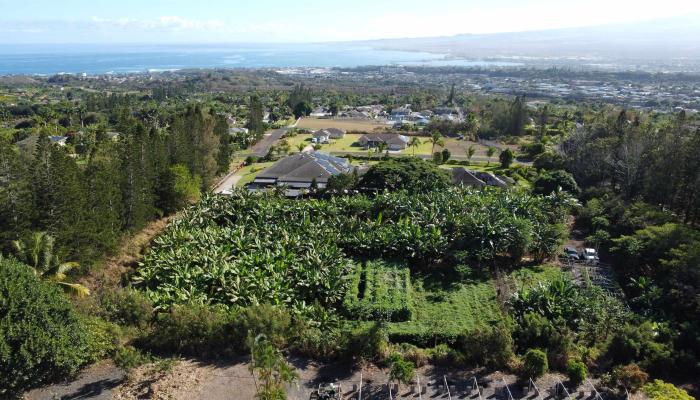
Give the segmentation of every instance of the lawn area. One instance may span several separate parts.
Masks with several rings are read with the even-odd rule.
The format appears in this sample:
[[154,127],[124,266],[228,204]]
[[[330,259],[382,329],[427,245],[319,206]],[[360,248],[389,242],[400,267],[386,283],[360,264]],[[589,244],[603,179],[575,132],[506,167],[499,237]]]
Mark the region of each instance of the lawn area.
[[377,129],[385,128],[387,125],[371,120],[330,119],[322,119],[305,117],[301,119],[297,125],[297,128],[303,129],[316,130],[327,128],[335,128],[342,129],[348,132],[372,132]]
[[[362,135],[358,134],[346,134],[342,139],[331,139],[330,144],[322,144],[320,151],[327,152],[364,152],[365,150],[358,145],[353,146]],[[299,143],[303,143],[307,145],[311,145],[312,134],[298,134],[295,136],[285,138],[291,146],[292,151],[298,151],[297,146]]]
[[251,183],[260,172],[274,164],[274,162],[266,162],[262,163],[257,163],[243,167],[242,169],[237,172],[237,174],[242,176],[241,180],[235,185],[238,187],[242,187],[249,183]]
[[[445,147],[437,146],[435,151],[442,151],[443,148],[447,148],[450,151],[452,158],[467,159],[467,152],[470,146],[474,146],[475,152],[473,158],[488,160],[487,153],[488,147],[468,140],[459,140],[452,138],[443,138]],[[497,153],[493,158],[494,160],[498,160]]]
[[413,290],[413,316],[412,321],[391,323],[389,329],[390,338],[395,342],[409,342],[425,346],[433,346],[435,341],[449,341],[462,334],[478,327],[491,326],[503,318],[496,299],[496,291],[491,280],[476,282],[453,283],[448,287],[444,287],[442,282],[437,284],[429,278],[414,278],[412,282]]
[[[320,151],[331,153],[355,153],[365,155],[368,151],[356,143],[362,135],[360,134],[347,134],[341,139],[331,140],[329,144],[322,144]],[[286,138],[291,147],[292,151],[296,151],[299,143],[311,145],[312,134],[298,134],[295,136]],[[426,141],[426,138],[420,137],[421,143],[415,150],[415,155],[431,155],[432,145]],[[410,147],[400,153],[407,155],[413,155],[414,149]]]
[[517,290],[525,289],[529,289],[537,285],[541,282],[546,282],[558,280],[568,276],[568,273],[561,270],[558,266],[550,265],[543,265],[545,266],[525,267],[511,273],[508,278]]

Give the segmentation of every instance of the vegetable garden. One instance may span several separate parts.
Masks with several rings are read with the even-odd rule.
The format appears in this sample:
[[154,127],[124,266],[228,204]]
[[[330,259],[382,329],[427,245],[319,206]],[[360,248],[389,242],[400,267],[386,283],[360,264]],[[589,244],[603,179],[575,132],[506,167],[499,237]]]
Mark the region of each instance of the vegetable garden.
[[355,319],[374,320],[381,318],[392,321],[406,321],[411,319],[413,312],[413,305],[410,272],[408,268],[397,265],[386,265],[382,262],[365,262],[356,267],[351,275],[351,283],[344,300],[343,306],[350,317]]

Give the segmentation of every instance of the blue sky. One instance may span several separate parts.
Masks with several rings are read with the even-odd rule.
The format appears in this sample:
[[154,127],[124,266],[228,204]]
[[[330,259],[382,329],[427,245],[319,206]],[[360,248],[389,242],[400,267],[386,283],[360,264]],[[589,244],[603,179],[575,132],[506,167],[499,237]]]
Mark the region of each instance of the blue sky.
[[232,42],[313,42],[452,35],[462,33],[494,33],[594,25],[668,17],[700,12],[700,0],[553,0],[344,0],[310,0],[300,1],[278,0],[30,0],[0,0],[0,43],[209,43]]

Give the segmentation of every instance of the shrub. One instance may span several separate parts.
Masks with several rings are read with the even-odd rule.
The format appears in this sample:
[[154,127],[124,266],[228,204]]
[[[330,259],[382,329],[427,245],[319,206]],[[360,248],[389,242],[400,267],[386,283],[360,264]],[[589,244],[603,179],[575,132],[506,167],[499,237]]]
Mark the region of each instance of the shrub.
[[533,167],[538,170],[557,170],[564,169],[565,162],[562,156],[558,154],[550,152],[546,152],[538,155],[534,158]]
[[499,159],[501,166],[501,167],[505,169],[510,167],[514,159],[514,155],[512,151],[510,149],[506,149],[499,155]]
[[235,345],[240,344],[243,339],[238,338],[234,330],[233,318],[232,314],[222,308],[203,305],[176,305],[171,308],[169,312],[160,313],[157,317],[153,334],[147,339],[145,345],[155,351],[179,353],[185,355],[201,356],[212,355],[224,355],[234,353],[241,349]]
[[641,369],[637,364],[630,364],[625,366],[621,366],[614,369],[611,375],[613,384],[619,387],[624,388],[631,392],[635,392],[643,386],[644,386],[648,379],[648,374]]
[[394,380],[405,384],[409,384],[413,378],[415,371],[415,367],[411,362],[404,360],[402,356],[399,353],[395,353],[390,356],[391,367],[389,377],[390,375],[390,380]]
[[457,350],[462,361],[472,365],[475,364],[484,365],[493,368],[501,368],[507,365],[512,357],[512,341],[510,332],[504,325],[498,325],[494,327],[483,327],[459,336],[455,345],[455,349]]
[[131,346],[125,346],[125,347],[118,348],[113,357],[114,364],[127,372],[142,365],[146,364],[152,361],[151,357],[143,353]]
[[235,321],[235,328],[237,336],[244,339],[250,336],[256,337],[261,334],[265,335],[266,339],[274,346],[279,349],[285,348],[288,344],[290,339],[295,333],[292,324],[292,319],[291,315],[285,308],[264,304],[248,307],[238,314]]
[[91,343],[89,330],[73,309],[59,288],[52,283],[39,280],[28,267],[16,261],[0,257],[0,397],[9,397],[36,386],[72,375],[83,365],[93,360],[102,352],[96,342]]
[[657,379],[652,382],[647,384],[642,387],[642,391],[652,400],[689,400],[694,399],[686,391],[676,387],[673,385]]
[[347,341],[344,349],[346,357],[355,359],[357,361],[379,361],[385,357],[388,347],[388,338],[385,327],[379,321],[371,324],[362,324],[349,331],[343,336]]
[[573,387],[577,387],[584,382],[587,376],[587,370],[586,365],[582,362],[577,360],[573,360],[568,363],[567,373],[569,380]]
[[[451,180],[449,174],[432,163],[427,162],[415,157],[407,157],[387,160],[374,165],[363,175],[358,186],[364,189],[381,191],[384,190],[394,190],[405,189],[411,192],[424,192],[449,187]],[[438,153],[441,159],[442,154]]]
[[580,189],[572,175],[565,171],[561,170],[556,170],[542,174],[539,178],[537,178],[533,184],[533,191],[535,194],[548,195],[560,188],[564,191],[568,192],[573,195],[577,195],[580,193]]
[[416,346],[411,344],[405,343],[401,343],[398,350],[403,358],[413,363],[417,367],[421,367],[427,365],[429,360],[429,356],[427,351]]
[[88,339],[87,343],[88,349],[88,354],[92,354],[93,359],[102,359],[113,355],[116,350],[120,346],[123,335],[121,328],[117,325],[97,317],[84,317],[82,319],[88,334]]
[[525,378],[529,378],[536,379],[544,375],[548,370],[548,361],[546,353],[540,350],[536,349],[529,349],[525,355],[523,363],[522,371]]
[[150,323],[154,315],[152,303],[144,293],[130,289],[117,289],[105,291],[100,298],[100,303],[103,316],[110,321],[120,324],[144,328]]
[[608,349],[608,354],[613,361],[618,364],[622,364],[635,362],[647,370],[661,374],[666,372],[674,364],[672,348],[672,344],[660,342],[665,335],[660,335],[657,328],[652,322],[646,321],[638,326],[627,324],[613,337]]

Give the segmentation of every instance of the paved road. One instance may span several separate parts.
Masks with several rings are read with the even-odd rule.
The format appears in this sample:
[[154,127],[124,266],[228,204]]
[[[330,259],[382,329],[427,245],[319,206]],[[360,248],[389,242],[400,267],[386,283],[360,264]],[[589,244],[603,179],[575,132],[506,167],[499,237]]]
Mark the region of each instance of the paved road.
[[259,157],[263,157],[267,155],[270,149],[274,143],[283,137],[288,130],[288,128],[282,128],[266,132],[263,138],[250,149],[250,155]]
[[226,191],[230,191],[231,189],[235,187],[242,177],[242,175],[238,175],[238,171],[228,175],[214,190],[214,194],[220,194]]

